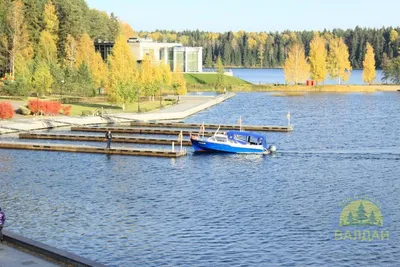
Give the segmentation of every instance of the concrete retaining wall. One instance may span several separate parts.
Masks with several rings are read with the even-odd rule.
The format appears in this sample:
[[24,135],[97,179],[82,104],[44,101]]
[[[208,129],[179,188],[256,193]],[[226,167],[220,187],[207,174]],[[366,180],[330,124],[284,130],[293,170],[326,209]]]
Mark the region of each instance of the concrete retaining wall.
[[21,248],[33,253],[33,254],[48,260],[49,259],[57,263],[64,264],[70,266],[85,267],[89,266],[98,267],[105,267],[106,265],[101,264],[91,260],[81,257],[69,252],[58,249],[30,239],[24,237],[6,230],[3,230],[4,240],[9,244],[13,245],[18,248]]

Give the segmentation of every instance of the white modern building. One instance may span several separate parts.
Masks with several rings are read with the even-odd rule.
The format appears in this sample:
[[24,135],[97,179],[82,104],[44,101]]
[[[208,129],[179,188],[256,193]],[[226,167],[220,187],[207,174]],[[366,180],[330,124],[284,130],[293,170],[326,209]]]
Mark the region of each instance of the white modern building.
[[151,39],[145,38],[131,38],[127,41],[135,57],[139,62],[143,60],[146,55],[150,57],[154,63],[158,63],[163,62],[170,65],[172,71],[191,72],[202,72],[202,47],[185,47],[179,43],[163,43],[155,42]]

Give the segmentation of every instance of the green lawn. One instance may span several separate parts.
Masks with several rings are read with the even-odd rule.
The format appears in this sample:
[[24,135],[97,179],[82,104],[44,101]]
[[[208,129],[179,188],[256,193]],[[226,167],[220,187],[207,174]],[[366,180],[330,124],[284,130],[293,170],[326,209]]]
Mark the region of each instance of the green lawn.
[[[185,72],[184,77],[186,81],[189,85],[197,84],[202,85],[212,85],[216,83],[218,74],[212,73],[186,73]],[[225,78],[225,84],[228,85],[239,85],[250,84],[250,83],[246,81],[236,77],[226,75]]]

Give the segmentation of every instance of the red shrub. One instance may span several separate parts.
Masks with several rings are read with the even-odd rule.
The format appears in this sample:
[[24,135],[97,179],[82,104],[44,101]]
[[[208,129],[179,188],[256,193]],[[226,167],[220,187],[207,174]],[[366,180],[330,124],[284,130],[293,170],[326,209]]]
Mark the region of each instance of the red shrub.
[[70,115],[72,106],[70,105],[66,106],[63,106],[62,109],[64,115],[68,116]]
[[14,115],[14,110],[11,104],[7,102],[1,102],[0,105],[0,119],[9,119],[13,117]]
[[37,115],[39,114],[42,115],[55,115],[59,114],[62,108],[62,106],[60,102],[56,101],[48,101],[34,100],[30,100],[28,104],[28,108],[32,111],[31,112]]

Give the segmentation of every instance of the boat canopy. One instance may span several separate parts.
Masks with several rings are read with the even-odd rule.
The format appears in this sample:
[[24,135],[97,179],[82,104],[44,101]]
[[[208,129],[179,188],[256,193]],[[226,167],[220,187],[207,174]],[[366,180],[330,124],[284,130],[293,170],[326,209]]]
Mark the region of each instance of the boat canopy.
[[252,132],[240,131],[228,131],[227,133],[228,139],[237,141],[238,142],[244,144],[263,145],[264,147],[268,147],[267,146],[266,140],[264,135]]

